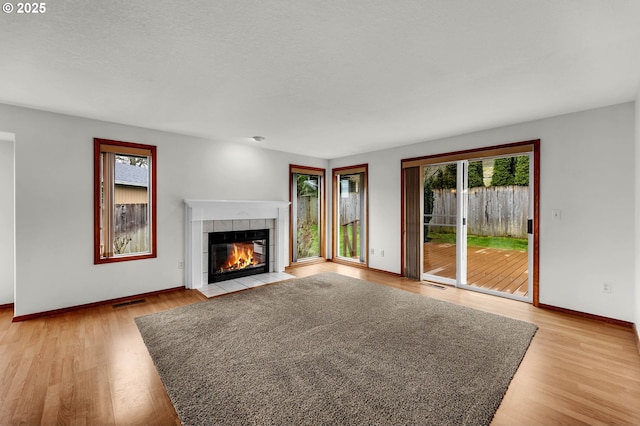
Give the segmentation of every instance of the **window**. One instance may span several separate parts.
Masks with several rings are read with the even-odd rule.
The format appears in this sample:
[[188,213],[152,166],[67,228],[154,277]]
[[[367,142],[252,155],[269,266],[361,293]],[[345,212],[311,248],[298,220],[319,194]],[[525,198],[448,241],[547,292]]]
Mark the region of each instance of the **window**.
[[334,257],[339,260],[345,260],[366,265],[367,261],[368,244],[367,219],[367,165],[361,165],[333,170],[334,191],[333,240],[333,249]]
[[325,235],[324,224],[324,178],[325,170],[323,169],[302,166],[290,165],[290,174],[291,180],[290,189],[291,211],[291,262],[296,262],[321,258],[324,254]]
[[94,143],[94,263],[97,264],[156,257],[156,146],[100,139],[95,138]]

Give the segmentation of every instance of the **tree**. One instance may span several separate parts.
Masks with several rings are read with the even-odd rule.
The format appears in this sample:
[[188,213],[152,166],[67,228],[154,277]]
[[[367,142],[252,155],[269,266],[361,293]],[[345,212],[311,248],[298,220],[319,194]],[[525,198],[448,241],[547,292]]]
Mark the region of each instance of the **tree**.
[[447,189],[456,188],[457,175],[457,167],[456,163],[452,163],[439,168],[436,172],[431,179],[431,187],[434,189]]
[[506,186],[514,184],[514,166],[515,162],[513,157],[506,158],[498,158],[494,160],[494,166],[492,178],[491,182],[491,186]]
[[297,196],[317,196],[318,192],[318,178],[314,175],[298,174],[296,175],[297,185]]
[[491,183],[492,186],[505,186],[510,185],[529,186],[529,157],[525,155],[516,157],[499,158],[494,161],[494,168]]
[[468,169],[468,187],[472,188],[473,187],[484,187],[483,174],[483,166],[482,161],[477,161],[475,162],[470,162]]
[[525,186],[529,186],[529,156],[520,156],[515,158],[514,185]]

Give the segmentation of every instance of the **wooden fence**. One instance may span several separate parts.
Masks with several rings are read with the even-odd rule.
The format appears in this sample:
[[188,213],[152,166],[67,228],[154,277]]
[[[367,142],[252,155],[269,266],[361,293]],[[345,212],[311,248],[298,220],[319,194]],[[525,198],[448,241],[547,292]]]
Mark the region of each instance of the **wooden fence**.
[[339,211],[340,225],[342,226],[347,225],[356,221],[359,221],[360,217],[360,194],[356,193],[350,193],[348,197],[344,198],[340,198],[339,203]]
[[126,253],[145,252],[149,250],[148,204],[116,204],[114,216],[115,227],[114,231],[115,241],[115,249],[116,253]]
[[[467,233],[471,235],[522,238],[527,238],[527,224],[529,205],[529,188],[525,186],[505,186],[501,187],[486,187],[469,188]],[[431,222],[441,224],[455,224],[455,218],[457,198],[456,192],[449,189],[438,189],[433,191],[433,218]],[[435,232],[452,232],[452,228],[431,226],[430,231]]]
[[[341,226],[349,224],[360,219],[360,195],[356,193],[355,194],[351,194],[346,198],[339,199]],[[318,198],[310,196],[303,196],[297,198],[297,222],[312,223],[316,224],[318,220]]]
[[[472,235],[523,238],[527,238],[527,224],[529,205],[529,188],[525,186],[505,186],[501,187],[481,187],[469,189],[468,222],[468,233]],[[457,198],[456,192],[449,189],[433,190],[434,195],[433,206],[434,223],[441,223],[455,225],[455,217]],[[340,226],[346,226],[359,220],[360,216],[360,194],[351,194],[348,198],[340,199]],[[297,199],[297,215],[299,221],[304,221],[308,223],[317,223],[318,211],[318,198],[305,196]],[[437,232],[453,231],[449,228],[436,229],[432,225],[431,230]],[[140,219],[131,219],[135,222]]]
[[359,193],[349,193],[348,197],[340,198],[339,203],[340,239],[339,255],[344,257],[357,258],[360,256],[360,238],[361,198]]
[[301,196],[296,199],[297,207],[297,221],[300,223],[318,224],[318,197],[312,196]]

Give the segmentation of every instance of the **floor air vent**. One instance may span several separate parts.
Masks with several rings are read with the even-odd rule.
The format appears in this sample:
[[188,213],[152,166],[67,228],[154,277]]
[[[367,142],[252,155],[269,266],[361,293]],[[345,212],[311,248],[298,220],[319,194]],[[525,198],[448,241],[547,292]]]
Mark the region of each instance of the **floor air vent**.
[[427,286],[436,288],[441,290],[445,290],[447,288],[444,286],[435,284],[427,282],[421,282],[421,284]]
[[145,299],[134,299],[136,300],[131,300],[118,303],[112,305],[113,309],[131,305],[147,302],[146,301]]

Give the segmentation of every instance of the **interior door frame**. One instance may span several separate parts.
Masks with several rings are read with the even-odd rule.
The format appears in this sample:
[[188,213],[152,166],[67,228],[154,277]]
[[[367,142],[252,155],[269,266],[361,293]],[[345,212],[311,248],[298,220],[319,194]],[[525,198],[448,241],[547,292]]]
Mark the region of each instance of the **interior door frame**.
[[[401,160],[401,194],[405,194],[405,189],[404,169],[419,166],[464,160],[472,160],[482,158],[504,156],[510,154],[518,154],[531,153],[533,161],[533,173],[529,175],[533,185],[533,200],[530,210],[533,214],[532,218],[532,249],[529,256],[534,271],[530,274],[532,291],[531,303],[535,306],[539,306],[539,234],[540,180],[540,139],[525,141],[479,148],[458,151],[440,154],[409,158]],[[407,249],[405,242],[406,225],[403,219],[401,226],[401,274],[405,276],[406,257]],[[401,217],[405,218],[406,210],[404,195],[401,204]],[[465,285],[464,288],[473,289]]]

